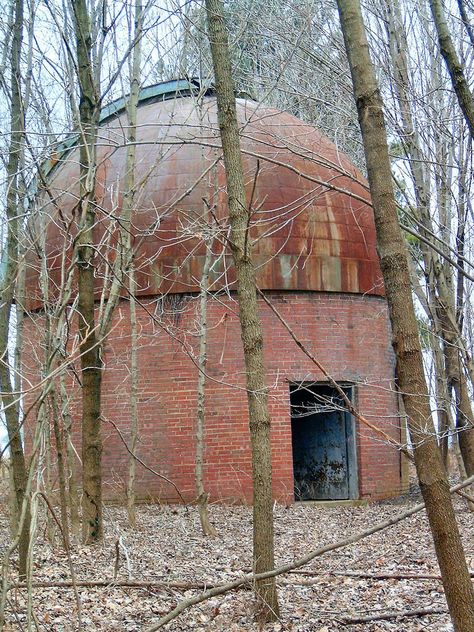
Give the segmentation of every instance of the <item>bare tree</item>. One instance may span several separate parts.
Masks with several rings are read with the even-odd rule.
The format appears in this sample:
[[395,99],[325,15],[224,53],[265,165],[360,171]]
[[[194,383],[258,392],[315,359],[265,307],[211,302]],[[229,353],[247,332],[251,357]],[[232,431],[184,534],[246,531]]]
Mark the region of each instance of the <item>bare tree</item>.
[[207,340],[208,330],[207,315],[209,284],[209,278],[213,255],[212,248],[213,240],[210,234],[206,243],[206,254],[201,277],[199,303],[199,344],[197,398],[196,425],[196,449],[195,470],[197,502],[201,525],[204,535],[215,537],[218,533],[210,521],[208,507],[208,495],[205,489],[204,480],[205,421],[205,400],[207,353]]
[[423,367],[423,362],[411,292],[410,276],[406,248],[398,221],[396,204],[392,184],[391,170],[381,96],[369,52],[359,0],[338,0],[339,13],[354,86],[354,96],[357,105],[365,152],[376,225],[378,246],[393,332],[393,344],[397,362],[398,384],[402,394],[414,451],[414,458],[421,490],[425,503],[442,576],[446,597],[455,629],[459,632],[467,632],[474,628],[474,593],[451,501],[447,479],[435,437]]
[[[413,100],[410,94],[410,77],[408,57],[408,44],[398,1],[385,8],[386,23],[393,69],[393,84],[401,120],[398,126],[403,149],[409,163],[416,203],[411,210],[418,230],[424,238],[419,244],[424,266],[427,300],[427,313],[433,324],[433,328],[443,341],[444,361],[434,365],[442,372],[442,376],[438,375],[439,406],[441,411],[449,406],[448,400],[452,390],[454,394],[458,437],[467,475],[474,473],[474,418],[470,404],[462,354],[461,329],[459,325],[459,294],[463,289],[463,284],[459,281],[457,290],[453,277],[452,267],[443,257],[445,245],[440,256],[431,246],[431,236],[436,234],[432,210],[432,182],[436,187],[435,196],[438,201],[438,217],[443,239],[449,241],[449,230],[453,222],[450,212],[451,205],[447,193],[445,164],[431,165],[426,159],[417,123],[413,114]],[[449,430],[447,415],[441,415],[441,444],[446,458]],[[442,137],[441,142],[446,142],[447,134],[432,135]],[[443,147],[439,153],[445,154],[449,151]],[[458,224],[463,232],[463,219]],[[443,382],[448,385],[447,392],[443,387]],[[437,345],[436,340],[432,340],[433,348]],[[436,177],[431,176],[434,169]],[[457,244],[464,243],[462,238]]]
[[24,107],[22,93],[21,53],[23,40],[24,14],[23,0],[14,0],[13,5],[13,29],[10,54],[11,71],[10,76],[11,101],[10,108],[10,141],[7,166],[7,185],[6,208],[7,233],[2,262],[4,266],[0,287],[0,381],[3,410],[6,421],[11,458],[12,476],[15,492],[17,529],[20,529],[19,548],[19,573],[21,578],[26,577],[30,521],[30,516],[25,495],[27,480],[25,459],[21,436],[20,409],[18,398],[14,393],[14,385],[10,371],[9,350],[9,340],[12,309],[19,268],[19,234],[23,213],[19,189],[19,172],[21,165],[21,156],[24,139]]
[[[206,0],[208,30],[216,82],[218,117],[227,183],[230,227],[230,245],[236,270],[239,315],[245,364],[252,454],[253,484],[253,550],[255,573],[271,571],[274,567],[274,542],[270,429],[270,418],[263,360],[263,333],[258,311],[255,271],[252,261],[249,228],[251,210],[247,206],[240,148],[240,143],[230,57],[221,0]],[[256,593],[259,604],[259,620],[270,621],[278,617],[279,611],[275,580],[269,578],[256,581]]]
[[[363,155],[353,102],[351,96],[350,76],[344,53],[342,38],[337,25],[336,6],[328,0],[268,0],[263,11],[261,0],[235,0],[225,4],[225,15],[233,66],[233,79],[237,94],[289,112],[315,126],[349,155],[357,165],[363,165]],[[190,76],[200,76],[205,83],[212,74],[209,46],[205,39],[204,18],[201,5],[189,7],[184,19],[184,36],[181,43],[181,65]]]
[[469,19],[468,12],[466,8],[466,4],[465,0],[457,0],[458,9],[464,26],[468,34],[471,45],[474,47],[474,31]]
[[461,62],[454,46],[446,19],[444,10],[442,0],[429,0],[430,7],[437,33],[441,53],[444,59],[451,78],[452,84],[457,96],[459,104],[469,128],[472,136],[474,136],[474,99],[464,72],[463,64]]
[[79,332],[81,343],[82,404],[83,516],[83,537],[85,542],[94,542],[100,540],[103,534],[102,515],[102,485],[101,462],[102,449],[101,430],[101,362],[95,319],[94,270],[94,228],[96,221],[96,211],[94,202],[96,162],[96,141],[100,112],[99,90],[92,59],[92,49],[93,45],[91,23],[86,0],[79,0],[72,5],[77,51],[77,67],[80,95],[80,194],[78,206],[79,219],[79,231],[77,237],[78,305]]
[[134,26],[133,36],[134,42],[130,72],[130,93],[127,104],[128,132],[128,144],[126,162],[125,188],[122,206],[122,223],[119,238],[120,242],[119,259],[123,264],[116,277],[121,280],[128,270],[129,278],[129,296],[131,335],[130,342],[131,346],[130,353],[130,390],[131,422],[130,432],[131,440],[130,444],[131,452],[129,462],[129,473],[127,485],[127,511],[130,524],[134,526],[136,521],[135,504],[135,456],[138,440],[138,383],[139,379],[138,370],[138,339],[135,297],[135,278],[131,237],[131,217],[135,204],[135,151],[137,116],[140,86],[141,54],[141,41],[143,29],[143,8],[141,0],[137,0],[135,5]]

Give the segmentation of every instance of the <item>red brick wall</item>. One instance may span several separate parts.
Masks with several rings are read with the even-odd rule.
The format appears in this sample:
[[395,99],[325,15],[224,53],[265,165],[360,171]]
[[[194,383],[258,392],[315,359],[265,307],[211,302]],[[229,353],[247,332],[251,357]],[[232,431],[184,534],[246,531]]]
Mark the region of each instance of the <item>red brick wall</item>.
[[[173,481],[186,499],[194,499],[194,455],[197,370],[192,358],[197,361],[198,303],[195,296],[173,296],[163,301],[143,300],[146,309],[138,307],[140,384],[139,407],[140,441],[137,454],[151,467]],[[362,414],[396,440],[400,438],[397,402],[393,389],[394,366],[385,301],[378,296],[307,293],[271,293],[273,303],[301,339],[336,380],[355,383],[356,404]],[[208,376],[206,387],[206,426],[205,485],[212,500],[251,502],[252,495],[250,450],[243,361],[236,303],[230,296],[221,297],[209,301]],[[272,430],[274,497],[281,502],[293,502],[293,481],[289,395],[289,381],[321,381],[325,378],[295,344],[263,301],[261,305]],[[121,498],[127,474],[128,455],[116,432],[106,419],[113,419],[127,438],[130,417],[129,400],[130,327],[127,302],[123,301],[117,310],[105,354],[105,367],[103,383],[104,445],[103,466],[106,498]],[[400,453],[357,422],[357,450],[359,466],[359,489],[361,498],[377,499],[396,495],[400,490]],[[173,487],[137,465],[137,492],[139,497],[174,501],[178,499]],[[36,315],[26,322],[25,328],[34,349],[41,329],[41,316]],[[79,394],[77,386],[70,392],[77,403]],[[35,373],[29,355],[30,377]],[[155,323],[148,312],[157,314]]]

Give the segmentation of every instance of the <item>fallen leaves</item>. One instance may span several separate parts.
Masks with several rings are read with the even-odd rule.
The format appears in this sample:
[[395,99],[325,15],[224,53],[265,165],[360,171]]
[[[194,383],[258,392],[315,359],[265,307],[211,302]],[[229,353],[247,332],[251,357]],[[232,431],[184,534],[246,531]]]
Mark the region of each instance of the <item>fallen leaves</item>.
[[[211,506],[211,514],[220,534],[220,538],[208,539],[201,536],[197,511],[180,507],[151,506],[139,508],[137,514],[138,529],[132,530],[127,526],[125,510],[109,507],[106,512],[106,536],[103,546],[86,547],[73,543],[72,557],[78,580],[111,580],[111,585],[79,589],[82,607],[82,629],[93,632],[138,632],[170,610],[185,596],[195,595],[195,591],[168,586],[113,586],[113,576],[117,538],[124,544],[119,554],[118,581],[181,582],[174,585],[213,584],[230,581],[251,568],[251,545],[252,539],[251,510],[246,507]],[[339,630],[371,632],[389,630],[413,632],[428,628],[430,632],[451,630],[448,614],[429,614],[446,607],[440,581],[432,576],[439,574],[425,517],[422,513],[345,549],[338,550],[315,560],[301,571],[277,578],[283,619],[262,629],[266,632],[332,632]],[[302,505],[275,508],[278,563],[288,562],[315,547],[338,540],[400,511],[400,501],[364,507],[323,509]],[[208,601],[186,612],[167,627],[169,631],[246,632],[259,630],[253,621],[253,602],[250,590],[241,590]],[[72,632],[77,629],[77,616],[72,589],[38,588],[32,592],[32,609],[39,626],[54,632]],[[34,581],[58,582],[69,580],[67,560],[62,549],[51,545],[43,539],[45,530],[40,528],[34,550]],[[8,606],[8,630],[20,630],[26,623],[26,590],[14,590]],[[463,533],[472,532],[474,518],[457,499],[457,513]],[[375,613],[382,615],[392,613],[392,619],[354,623]],[[418,609],[423,612],[418,616],[397,620],[395,614]],[[466,539],[468,559],[474,559],[472,540]],[[8,539],[8,525],[3,518],[2,536]],[[405,498],[407,508],[413,501]]]

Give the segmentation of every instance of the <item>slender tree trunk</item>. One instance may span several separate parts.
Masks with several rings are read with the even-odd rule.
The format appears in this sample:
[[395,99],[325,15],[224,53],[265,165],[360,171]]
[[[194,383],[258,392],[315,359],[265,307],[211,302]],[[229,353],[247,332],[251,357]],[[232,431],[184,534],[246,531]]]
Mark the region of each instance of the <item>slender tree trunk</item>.
[[15,485],[13,475],[13,469],[10,461],[7,462],[9,485],[9,493],[8,497],[9,517],[9,521],[11,536],[12,540],[17,536],[19,522],[18,509]]
[[118,299],[120,289],[117,284],[122,283],[128,270],[129,275],[131,340],[131,389],[130,394],[131,418],[130,431],[131,439],[130,446],[129,473],[127,485],[127,509],[129,522],[132,527],[136,523],[135,500],[135,484],[136,462],[134,456],[137,448],[138,438],[138,392],[139,376],[138,353],[138,337],[135,298],[135,274],[133,262],[132,229],[131,219],[135,204],[136,191],[135,186],[135,168],[137,113],[139,100],[140,86],[141,42],[143,27],[143,8],[141,0],[137,0],[135,7],[133,38],[135,42],[133,49],[131,68],[130,94],[127,104],[127,113],[128,125],[126,169],[121,218],[121,226],[119,234],[119,248],[118,259],[121,265],[115,272],[106,312],[111,314],[105,318],[110,321],[112,311]]
[[445,594],[456,632],[472,632],[474,628],[474,593],[450,497],[447,478],[436,442],[424,372],[417,324],[412,300],[407,252],[398,221],[396,205],[392,187],[391,170],[383,112],[383,105],[370,56],[360,7],[359,0],[337,0],[345,44],[350,66],[363,140],[376,225],[378,246],[393,332],[393,342],[397,363],[398,384],[403,396],[414,452],[414,456],[420,487],[425,503],[442,577]]
[[[44,473],[43,477],[44,485],[44,492],[47,498],[53,499],[53,471],[51,459],[52,452],[51,431],[51,425],[48,416],[46,406],[46,399],[43,400],[38,411],[37,420],[40,425],[44,427],[43,442]],[[46,536],[49,543],[54,547],[56,539],[56,532],[57,526],[50,512],[46,512]],[[36,521],[32,521],[31,538],[32,542],[35,535],[36,527]]]
[[130,72],[130,94],[127,100],[126,109],[128,127],[127,136],[127,146],[124,185],[120,218],[120,227],[118,232],[117,255],[113,266],[112,279],[107,297],[102,297],[105,303],[100,329],[101,337],[105,339],[109,331],[114,311],[118,303],[129,270],[133,260],[132,231],[131,217],[134,210],[136,194],[135,171],[136,143],[137,114],[140,90],[141,50],[141,42],[143,31],[143,9],[142,0],[137,0],[135,6],[133,41],[134,42]]
[[51,412],[56,448],[56,452],[58,476],[60,501],[61,524],[66,547],[69,548],[70,539],[68,513],[67,508],[68,502],[68,498],[66,480],[66,471],[64,453],[64,435],[60,426],[60,415],[56,391],[53,384],[50,394]]
[[443,462],[447,473],[449,473],[449,438],[452,426],[451,422],[450,405],[446,375],[443,349],[442,348],[438,333],[435,331],[430,334],[430,345],[433,361],[438,424],[439,446]]
[[474,136],[474,99],[465,76],[463,65],[459,59],[454,45],[446,19],[442,0],[429,0],[431,11],[437,32],[440,50],[451,78],[452,85],[454,89],[461,109],[472,136]]
[[[63,446],[63,434],[60,428],[60,416],[54,379],[50,377],[44,387],[49,393],[44,392],[38,411],[38,420],[40,417],[45,421],[47,442],[46,455],[47,471],[51,473],[52,440],[50,436],[52,427],[54,432],[56,451],[56,460],[58,475],[61,518],[61,524],[65,540],[66,548],[69,548],[70,539],[67,506],[66,473]],[[43,375],[47,380],[53,366],[57,365],[52,361],[60,347],[60,341],[58,335],[54,333],[54,327],[57,321],[54,317],[54,310],[52,310],[49,292],[50,286],[48,271],[48,263],[44,248],[43,247],[41,260],[40,277],[41,298],[44,309],[44,348]],[[48,527],[51,533],[54,533],[53,517],[47,512]]]
[[24,134],[24,115],[21,91],[21,59],[23,20],[23,0],[14,0],[14,16],[11,49],[11,92],[10,145],[6,170],[8,183],[6,200],[7,238],[3,253],[4,275],[0,283],[0,387],[10,449],[10,457],[16,502],[17,530],[22,522],[19,544],[19,570],[20,580],[26,579],[30,522],[29,506],[24,505],[27,480],[27,473],[24,453],[20,430],[20,410],[17,398],[13,393],[13,385],[10,371],[9,350],[10,319],[17,280],[19,260],[19,239],[20,219],[22,214],[19,196],[19,172]]
[[132,261],[129,273],[130,303],[130,319],[131,333],[130,366],[131,378],[130,397],[130,414],[131,418],[130,431],[131,440],[130,440],[129,471],[127,486],[127,513],[130,526],[135,526],[136,522],[135,499],[136,462],[135,457],[138,441],[138,386],[139,376],[138,353],[138,336],[136,312],[136,308],[134,295],[135,291],[134,268]]
[[469,18],[466,11],[465,4],[465,0],[457,0],[458,9],[464,26],[468,34],[472,47],[474,47],[474,31],[470,23]]
[[205,428],[205,400],[207,353],[207,315],[209,276],[212,259],[212,238],[206,245],[206,256],[201,278],[200,300],[199,330],[199,348],[198,369],[197,402],[196,429],[196,448],[195,471],[197,503],[203,535],[214,537],[218,534],[210,521],[208,509],[208,495],[205,490],[204,483],[204,466]]
[[77,0],[72,4],[76,37],[78,77],[80,92],[80,195],[78,211],[80,215],[79,230],[77,237],[78,311],[81,358],[82,393],[82,461],[83,497],[82,501],[83,523],[83,537],[85,544],[101,540],[103,535],[102,512],[102,481],[101,464],[102,450],[101,427],[101,362],[95,322],[94,277],[94,228],[96,217],[94,202],[96,165],[96,142],[97,128],[100,115],[98,89],[94,79],[92,59],[92,44],[91,27],[86,0]]
[[462,358],[458,345],[457,327],[454,321],[454,309],[446,309],[439,315],[443,334],[448,386],[454,392],[456,409],[456,430],[458,434],[459,445],[464,463],[466,473],[468,477],[474,473],[474,420]]
[[[227,190],[231,230],[230,243],[236,270],[240,325],[245,360],[250,432],[252,452],[253,486],[253,525],[254,565],[256,574],[274,569],[274,535],[272,502],[272,473],[269,412],[263,360],[263,337],[257,302],[255,271],[251,257],[249,227],[250,211],[247,207],[240,149],[240,144],[230,57],[221,0],[206,0],[208,30],[215,76],[219,124],[227,182]],[[270,578],[256,582],[256,593],[259,604],[259,619],[268,622],[278,617],[279,611],[275,580]]]
[[70,512],[72,533],[77,537],[80,533],[79,496],[76,475],[77,477],[75,464],[76,460],[76,455],[72,439],[72,418],[69,409],[69,403],[64,373],[60,377],[61,416],[63,423],[66,449],[68,480],[68,493]]

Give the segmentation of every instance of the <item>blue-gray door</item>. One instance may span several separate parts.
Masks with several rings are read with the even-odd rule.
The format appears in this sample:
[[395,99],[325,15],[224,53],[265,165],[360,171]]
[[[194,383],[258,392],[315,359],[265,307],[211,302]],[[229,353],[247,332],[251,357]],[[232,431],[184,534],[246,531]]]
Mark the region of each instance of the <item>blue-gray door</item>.
[[330,386],[317,384],[290,386],[292,438],[295,500],[338,500],[351,498],[351,469],[354,465],[351,448],[352,440],[352,420],[350,415],[345,411],[336,391]]

